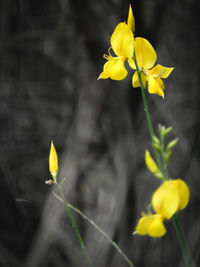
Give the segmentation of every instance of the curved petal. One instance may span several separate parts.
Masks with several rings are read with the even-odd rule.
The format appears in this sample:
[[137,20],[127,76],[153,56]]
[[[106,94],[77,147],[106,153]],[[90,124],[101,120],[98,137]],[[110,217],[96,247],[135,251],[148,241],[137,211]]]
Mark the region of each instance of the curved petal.
[[174,68],[165,67],[159,64],[157,65],[152,69],[148,71],[148,75],[152,75],[153,74],[157,75],[162,78],[167,78],[173,70]]
[[104,66],[103,72],[100,75],[98,79],[105,79],[110,78],[114,80],[120,80],[124,79],[127,75],[128,72],[127,71],[124,65],[124,61],[119,58],[112,58],[112,59],[105,63]]
[[127,24],[130,29],[134,32],[135,30],[135,20],[132,9],[131,5],[129,5],[129,10]]
[[140,235],[144,235],[148,234],[149,230],[149,227],[152,222],[153,218],[152,219],[152,215],[143,215],[145,216],[141,217],[136,227],[136,233]]
[[164,87],[164,85],[161,79],[157,78],[155,78],[152,76],[147,76],[148,85],[148,89],[149,93],[154,94],[156,94],[160,96],[164,97],[164,91],[163,93]]
[[165,181],[154,193],[152,197],[152,205],[154,209],[158,214],[162,215],[163,218],[168,219],[169,219],[177,212],[179,204],[179,193],[177,189],[177,185],[172,181]]
[[135,70],[136,68],[135,63],[133,58],[130,58],[129,60],[128,58],[128,62],[131,68]]
[[[132,81],[132,85],[134,88],[139,87],[140,87],[140,82],[137,71],[133,74]],[[141,72],[141,76],[143,85],[145,88],[146,84],[146,78],[144,74],[144,73]]]
[[155,237],[159,237],[163,236],[166,232],[166,230],[164,226],[163,221],[161,216],[157,214],[149,214],[145,215],[145,213],[140,219],[136,227],[136,233],[140,235],[144,235],[148,234],[150,236]]
[[121,56],[126,58],[130,58],[133,56],[134,46],[134,38],[133,34],[131,30],[125,22],[123,23],[119,23],[113,33],[111,37],[111,44],[112,48],[116,55]]
[[[158,83],[162,90],[166,89],[165,88],[164,84],[161,78],[159,77],[155,79],[157,83]],[[163,94],[164,96],[164,93]]]
[[124,62],[120,60],[119,60],[115,62],[110,69],[110,78],[114,80],[122,80],[126,77],[128,72],[127,71],[124,65]]
[[162,218],[158,215],[157,216],[155,215],[156,216],[150,225],[149,230],[149,235],[153,237],[161,237],[165,235],[166,231],[166,229],[163,223],[163,222]]
[[103,71],[99,76],[98,79],[106,79],[110,78],[110,68],[112,67],[113,63],[113,61],[108,61],[104,64]]
[[[132,86],[135,88],[140,87],[140,83],[137,71],[136,71],[133,76],[132,79]],[[146,78],[144,74],[142,73],[141,72],[141,76],[144,88],[146,85]]]
[[157,59],[157,57],[156,53],[154,49],[151,45],[146,39],[140,37],[136,37],[135,40],[134,44],[136,57],[137,61],[139,67],[145,69],[149,69],[153,67]]
[[189,201],[190,193],[190,191],[188,187],[184,181],[180,179],[179,179],[172,181],[176,184],[179,194],[179,203],[178,210],[180,210],[184,209],[187,205]]

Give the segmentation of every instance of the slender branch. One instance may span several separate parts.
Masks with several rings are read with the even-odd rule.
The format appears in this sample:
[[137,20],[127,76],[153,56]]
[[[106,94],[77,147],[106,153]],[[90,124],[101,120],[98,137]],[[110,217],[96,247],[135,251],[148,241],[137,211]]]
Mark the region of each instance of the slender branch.
[[[134,267],[133,263],[131,261],[122,251],[117,244],[117,243],[112,240],[98,225],[92,220],[78,209],[73,206],[69,203],[67,203],[69,207],[79,214],[81,216],[86,220],[97,230],[102,234],[115,249],[121,254],[124,259],[129,265],[130,267]],[[63,198],[62,200],[55,192],[53,192],[54,196],[59,200],[62,202],[63,202]]]
[[[183,233],[182,228],[178,220],[177,214],[175,214],[172,219],[173,221],[173,225],[175,229],[178,241],[187,267],[195,267],[195,264],[194,264],[189,250],[186,244],[186,242]],[[146,115],[148,127],[150,132],[151,139],[153,140],[154,133],[151,119],[147,101],[144,89],[144,86],[142,81],[141,72],[137,63],[136,55],[134,50],[134,54],[133,57],[138,75],[138,76],[140,83],[141,90],[144,106],[144,110]],[[163,173],[165,177],[164,177],[163,181],[168,179],[168,174],[167,165],[166,161],[164,157],[164,148],[163,141],[161,145],[162,145],[162,149],[161,153],[163,160],[163,166],[161,161],[160,154],[154,149],[155,154],[157,163],[160,169]]]
[[[150,134],[152,141],[153,141],[154,132],[151,119],[148,105],[146,97],[143,83],[141,75],[141,72],[137,62],[135,51],[134,52],[133,58],[135,63],[136,69],[140,83],[140,86],[143,100],[145,115],[146,113],[147,122]],[[163,169],[159,153],[154,149],[155,154],[156,158],[156,160],[160,169],[160,170],[164,170]]]
[[93,265],[89,255],[86,248],[84,244],[84,242],[81,236],[75,221],[71,212],[70,207],[66,200],[61,186],[56,182],[55,183],[59,191],[59,193],[61,197],[62,201],[64,204],[68,215],[78,240],[83,251],[83,253],[88,264],[88,266],[93,267]]
[[163,181],[167,180],[169,175],[168,174],[167,162],[165,158],[165,147],[164,140],[164,136],[161,135],[160,142],[161,140],[161,147],[160,145],[161,151],[161,153],[160,151],[163,161],[163,167],[164,177]]
[[184,258],[185,263],[187,267],[195,267],[195,265],[192,258],[191,254],[187,245],[185,239],[183,232],[178,219],[178,214],[176,213],[173,217],[173,223],[176,233],[181,250]]

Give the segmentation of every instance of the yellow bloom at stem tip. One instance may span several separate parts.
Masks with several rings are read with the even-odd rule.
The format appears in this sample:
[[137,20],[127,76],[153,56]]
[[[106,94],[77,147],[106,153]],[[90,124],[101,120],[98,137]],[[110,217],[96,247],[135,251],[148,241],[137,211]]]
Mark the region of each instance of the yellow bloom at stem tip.
[[110,53],[110,48],[108,51],[108,55],[104,55],[104,57],[107,61],[104,65],[103,70],[98,79],[105,79],[110,78],[114,80],[122,80],[126,77],[128,72],[127,71],[124,65],[125,61],[131,58],[132,58],[134,49],[134,37],[133,33],[135,29],[135,22],[131,6],[129,6],[129,12],[127,24],[124,22],[118,24],[113,33],[110,40],[112,50],[113,50],[116,55],[117,56],[112,56]]
[[127,75],[127,71],[124,65],[124,64],[127,59],[132,57],[133,53],[133,47],[134,39],[133,34],[131,30],[126,23],[119,23],[113,33],[111,37],[111,47],[117,56],[113,57],[109,51],[109,55],[104,55],[104,57],[107,61],[104,65],[103,71],[100,75],[98,79],[105,79],[110,78],[114,80],[120,80],[124,79]]
[[[168,77],[174,68],[170,68],[159,65],[159,64],[154,67],[153,67],[157,59],[157,55],[154,49],[147,39],[141,37],[137,37],[134,42],[135,52],[135,54],[138,66],[140,69],[141,76],[144,87],[146,86],[146,83],[148,83],[148,89],[149,93],[154,94],[156,94],[163,97],[164,99],[164,91],[165,87],[163,82],[162,79],[164,79]],[[140,85],[139,77],[137,72],[135,72],[132,79],[132,86],[135,87],[139,87]],[[131,68],[136,69],[135,63],[133,59],[129,59],[129,64]]]
[[52,176],[55,181],[57,176],[58,170],[58,158],[56,150],[54,146],[53,141],[51,141],[51,145],[49,157],[49,169]]

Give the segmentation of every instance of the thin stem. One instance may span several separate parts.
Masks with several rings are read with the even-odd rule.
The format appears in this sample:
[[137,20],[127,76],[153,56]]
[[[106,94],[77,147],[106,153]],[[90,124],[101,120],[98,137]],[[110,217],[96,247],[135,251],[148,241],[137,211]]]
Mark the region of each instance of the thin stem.
[[88,266],[93,267],[93,265],[89,255],[86,248],[84,244],[84,242],[81,236],[75,221],[71,212],[69,203],[66,200],[61,186],[54,180],[57,187],[59,191],[62,201],[64,204],[68,215],[78,240],[83,251],[83,253],[88,264]]
[[163,161],[163,165],[164,179],[163,178],[164,182],[166,180],[168,180],[168,173],[167,162],[165,158],[165,149],[164,138],[165,138],[162,134],[160,139],[161,141],[161,148],[160,146],[161,150],[161,154]]
[[[177,214],[175,214],[173,218],[173,225],[175,229],[179,244],[185,261],[187,267],[195,267],[195,264],[194,264],[189,250],[186,244],[186,242],[183,233],[182,228],[178,220]],[[135,50],[134,53],[133,57],[138,75],[138,76],[140,83],[141,91],[144,105],[144,109],[146,116],[149,129],[152,141],[153,141],[153,139],[154,133],[152,124],[150,114],[146,97],[144,90],[144,86],[142,81],[141,72],[137,63],[136,55],[135,54]],[[161,161],[160,154],[154,149],[155,154],[157,163],[160,169],[163,173],[165,177],[164,177],[163,181],[165,181],[168,177],[167,163],[162,152],[161,153],[163,160],[163,166]],[[164,145],[162,148],[164,152]]]
[[[128,263],[130,267],[134,267],[133,263],[130,260],[122,251],[117,244],[117,243],[112,240],[98,225],[92,220],[78,209],[73,206],[69,203],[68,202],[68,206],[80,215],[86,220],[97,230],[105,237],[108,241],[122,256],[127,263]],[[61,201],[63,201],[64,200],[60,199],[58,195],[54,192],[55,197]]]
[[176,213],[173,217],[173,225],[175,229],[179,244],[184,258],[185,263],[187,267],[195,267],[195,265],[194,263],[188,247],[185,240],[183,232],[178,219],[178,214]]
[[[148,105],[146,97],[143,83],[141,75],[141,72],[137,62],[136,56],[134,51],[133,59],[134,59],[135,64],[138,76],[140,82],[140,86],[143,100],[145,115],[146,113],[147,122],[150,134],[152,141],[153,141],[154,132],[151,119]],[[156,158],[156,160],[161,171],[163,169],[159,153],[154,149],[155,154]]]

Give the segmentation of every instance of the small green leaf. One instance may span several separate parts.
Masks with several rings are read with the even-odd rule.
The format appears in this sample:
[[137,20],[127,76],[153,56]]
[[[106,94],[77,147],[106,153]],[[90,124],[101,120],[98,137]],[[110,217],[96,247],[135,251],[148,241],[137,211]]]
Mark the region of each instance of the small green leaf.
[[167,127],[169,128],[165,129],[164,134],[164,136],[168,135],[172,130],[172,127]]
[[179,138],[177,138],[169,142],[166,148],[166,152],[169,152],[170,151],[175,147],[179,140]]
[[159,138],[154,135],[152,140],[154,144],[160,144],[160,142]]
[[152,145],[154,149],[155,150],[159,152],[161,152],[161,148],[159,144],[153,143]]

